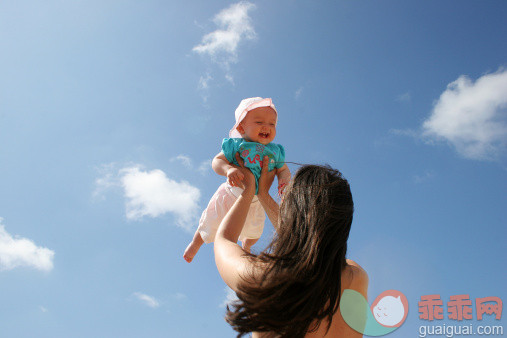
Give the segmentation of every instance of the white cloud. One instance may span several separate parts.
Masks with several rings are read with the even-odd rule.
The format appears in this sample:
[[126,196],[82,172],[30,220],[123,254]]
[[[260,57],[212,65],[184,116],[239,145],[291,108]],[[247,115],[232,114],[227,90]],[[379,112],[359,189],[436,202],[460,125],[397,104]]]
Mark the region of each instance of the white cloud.
[[[118,170],[116,164],[107,164],[97,169],[102,176],[95,180],[95,189],[93,196],[102,198],[106,190],[116,188],[123,193],[125,199],[126,217],[130,220],[138,220],[146,216],[151,217],[158,217],[168,213],[176,217],[176,224],[186,230],[191,230],[198,221],[198,201],[200,197],[200,190],[186,181],[177,181],[167,177],[163,171],[158,169],[148,171],[143,169],[141,165],[137,164],[126,166]],[[180,162],[187,168],[200,172],[202,168],[194,169],[191,158],[185,155],[178,155],[170,160]]]
[[138,292],[136,292],[132,294],[134,296],[143,303],[143,304],[152,308],[157,308],[160,306],[160,302],[156,299],[154,297]]
[[44,247],[40,247],[34,244],[34,242],[28,239],[19,237],[18,236],[12,237],[5,229],[4,225],[1,224],[4,219],[0,218],[0,271],[5,270],[10,270],[15,268],[24,266],[33,268],[44,271],[49,271],[53,269],[53,265],[54,251]]
[[199,189],[191,185],[185,181],[177,182],[167,177],[163,171],[157,169],[149,171],[142,171],[139,165],[120,169],[120,176],[121,184],[124,190],[126,199],[126,215],[128,219],[136,220],[145,216],[156,217],[166,213],[173,213],[176,217],[176,223],[181,227],[188,230],[193,227],[197,217],[198,207],[197,201],[201,198]]
[[236,294],[232,289],[227,286],[226,286],[224,290],[226,293],[226,297],[224,301],[219,305],[219,307],[224,308],[231,303],[236,300],[238,300],[238,298]]
[[42,306],[39,306],[39,309],[44,313],[48,312],[48,309]]
[[423,124],[423,136],[430,140],[445,140],[455,147],[458,153],[468,159],[489,160],[496,159],[505,148],[507,141],[507,126],[506,122],[507,104],[507,70],[502,70],[495,73],[485,75],[473,82],[466,76],[461,76],[456,80],[449,84],[436,103],[430,116]]
[[227,65],[231,62],[236,62],[238,46],[243,39],[248,40],[254,39],[256,34],[251,22],[251,19],[248,14],[249,10],[255,8],[255,5],[249,2],[243,1],[232,5],[218,13],[213,20],[219,28],[212,32],[205,35],[202,39],[201,43],[192,49],[199,54],[207,54],[211,56],[214,61],[222,64]]

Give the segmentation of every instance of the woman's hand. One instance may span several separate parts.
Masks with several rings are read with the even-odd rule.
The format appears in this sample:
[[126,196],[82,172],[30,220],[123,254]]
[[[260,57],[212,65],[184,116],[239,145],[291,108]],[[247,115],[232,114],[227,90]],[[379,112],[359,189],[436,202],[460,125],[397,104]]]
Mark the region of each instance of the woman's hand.
[[269,190],[274,180],[274,178],[277,172],[277,171],[276,167],[273,171],[268,171],[269,160],[268,156],[265,156],[262,163],[262,168],[261,175],[259,179],[258,195],[262,196],[265,195],[269,195]]
[[235,167],[231,166],[232,167],[227,170],[226,177],[227,175],[227,181],[230,186],[237,187],[241,187],[243,186],[242,182],[244,178],[244,174],[242,172],[240,168]]
[[242,183],[243,181],[243,188],[247,191],[253,190],[254,194],[256,189],[255,177],[251,171],[247,168],[244,166],[244,162],[242,158],[240,157],[239,153],[236,153],[235,156],[238,163],[240,167],[239,169],[243,175],[244,177]]

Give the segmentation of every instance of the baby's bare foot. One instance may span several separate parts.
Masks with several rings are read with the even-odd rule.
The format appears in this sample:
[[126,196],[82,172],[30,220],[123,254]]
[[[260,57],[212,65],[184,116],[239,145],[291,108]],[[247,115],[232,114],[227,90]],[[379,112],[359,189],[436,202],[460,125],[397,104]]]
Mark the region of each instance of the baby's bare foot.
[[251,251],[251,247],[259,240],[257,239],[244,239],[246,240],[242,241],[242,246],[243,250],[244,250],[250,253]]
[[204,242],[198,230],[195,233],[191,243],[188,245],[184,253],[183,258],[189,263],[191,262]]
[[193,240],[187,247],[184,253],[183,257],[189,264],[193,259],[194,257],[197,253],[201,245],[198,244],[200,243],[195,243]]
[[242,246],[243,250],[244,250],[250,253],[251,251],[251,245],[250,245],[247,243],[242,243]]

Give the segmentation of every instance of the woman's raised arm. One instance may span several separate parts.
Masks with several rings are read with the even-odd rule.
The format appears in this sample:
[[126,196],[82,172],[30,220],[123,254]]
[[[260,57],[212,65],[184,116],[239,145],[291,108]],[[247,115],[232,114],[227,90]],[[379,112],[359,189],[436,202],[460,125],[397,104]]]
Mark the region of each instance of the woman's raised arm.
[[[221,276],[228,286],[235,291],[238,291],[237,286],[249,272],[254,271],[248,268],[250,263],[245,254],[247,253],[236,243],[243,228],[256,188],[255,177],[249,169],[244,167],[242,159],[236,153],[236,158],[245,177],[243,181],[245,188],[225,217],[222,221],[217,231],[214,244],[215,262]],[[279,209],[277,203],[273,200],[269,194],[269,188],[273,182],[276,170],[268,172],[268,160],[266,156],[263,162],[263,166],[261,176],[259,180],[259,188],[258,197],[267,213],[273,225],[277,227]]]
[[249,169],[242,167],[241,169],[245,177],[243,181],[245,188],[241,195],[237,199],[221,223],[217,231],[214,243],[215,260],[219,273],[228,286],[235,291],[238,291],[237,287],[238,283],[242,281],[242,276],[244,276],[249,263],[245,255],[246,252],[237,244],[238,238],[243,228],[256,189],[254,176]]

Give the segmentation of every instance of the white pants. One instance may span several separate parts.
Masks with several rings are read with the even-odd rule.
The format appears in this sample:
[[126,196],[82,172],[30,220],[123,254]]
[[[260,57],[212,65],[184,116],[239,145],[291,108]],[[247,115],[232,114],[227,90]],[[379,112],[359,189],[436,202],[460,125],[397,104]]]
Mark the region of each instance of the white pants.
[[[236,200],[244,190],[237,187],[231,187],[228,183],[223,183],[218,189],[212,197],[207,207],[203,212],[200,219],[198,230],[205,243],[209,243],[214,241],[216,233],[221,222]],[[254,196],[248,212],[246,220],[242,231],[238,239],[242,241],[246,239],[258,239],[262,235],[265,219],[265,214],[260,202],[256,196]]]

